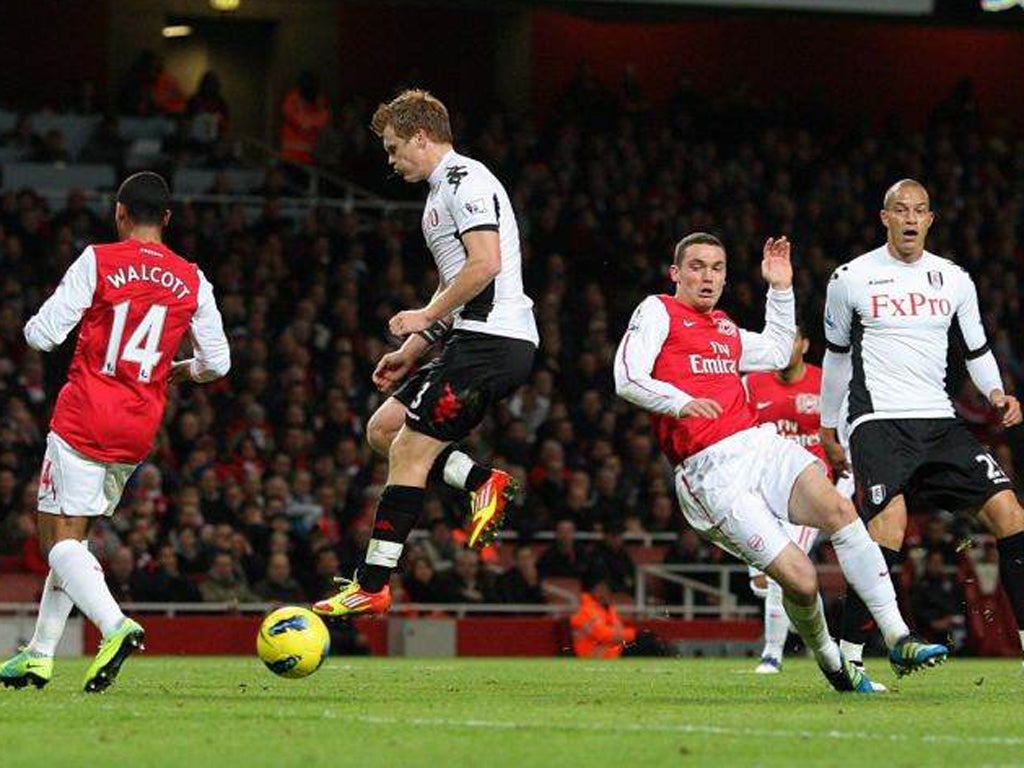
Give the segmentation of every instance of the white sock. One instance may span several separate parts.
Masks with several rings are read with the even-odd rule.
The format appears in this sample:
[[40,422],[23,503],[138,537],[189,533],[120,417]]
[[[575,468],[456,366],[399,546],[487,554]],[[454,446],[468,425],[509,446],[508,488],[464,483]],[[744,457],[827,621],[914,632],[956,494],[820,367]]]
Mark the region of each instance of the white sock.
[[474,462],[468,454],[458,450],[455,450],[451,452],[446,461],[443,472],[443,478],[446,484],[459,489],[465,490],[466,483],[470,472],[474,466]]
[[64,590],[74,603],[100,630],[104,638],[110,637],[125,618],[104,581],[102,567],[82,542],[72,539],[65,539],[52,546],[49,555],[49,564],[60,579]]
[[830,636],[824,613],[823,604],[819,593],[813,606],[802,606],[783,596],[783,603],[786,613],[795,628],[813,654],[819,666],[827,672],[834,672],[839,670],[841,666],[839,648]]
[[1019,637],[1022,648],[1023,651],[1024,649],[1024,630],[1020,630],[1022,631],[1019,631]]
[[840,652],[848,661],[861,663],[863,659],[863,654],[864,644],[854,643],[844,640],[840,640],[839,644]]
[[846,580],[862,599],[878,625],[887,646],[892,648],[897,641],[909,633],[909,629],[900,614],[887,565],[878,546],[870,537],[862,521],[858,519],[832,534],[831,539],[837,557]]
[[38,656],[53,657],[57,646],[64,630],[67,619],[74,604],[71,599],[64,591],[60,579],[51,568],[44,585],[34,634],[28,645],[28,650],[33,654]]
[[781,587],[773,580],[769,579],[765,604],[764,622],[765,644],[762,658],[769,657],[782,661],[785,643],[789,632],[790,622],[783,605],[783,593]]
[[368,544],[365,560],[366,564],[396,568],[404,548],[402,543],[381,540],[375,539],[371,539]]

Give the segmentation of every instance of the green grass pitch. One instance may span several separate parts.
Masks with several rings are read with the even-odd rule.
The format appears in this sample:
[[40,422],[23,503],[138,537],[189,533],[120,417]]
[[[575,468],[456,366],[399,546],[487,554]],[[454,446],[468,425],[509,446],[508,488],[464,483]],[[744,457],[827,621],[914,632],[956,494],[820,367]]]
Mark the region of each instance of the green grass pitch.
[[875,696],[840,695],[829,690],[809,660],[788,660],[781,676],[754,676],[752,659],[698,659],[583,662],[570,659],[504,660],[330,659],[318,673],[304,680],[276,679],[254,658],[141,657],[130,658],[116,684],[102,696],[79,692],[87,660],[58,660],[54,681],[45,690],[0,690],[0,767],[64,766],[219,768],[270,766],[471,766],[478,768],[501,766],[810,766],[1024,766],[1024,678],[1018,661],[957,660],[897,682],[879,659],[868,665],[893,692]]

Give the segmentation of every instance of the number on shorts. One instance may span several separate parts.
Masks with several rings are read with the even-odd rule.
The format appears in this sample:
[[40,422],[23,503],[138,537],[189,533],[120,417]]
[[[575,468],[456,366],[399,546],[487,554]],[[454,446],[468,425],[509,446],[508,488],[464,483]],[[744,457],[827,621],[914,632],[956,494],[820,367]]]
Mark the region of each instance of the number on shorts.
[[121,342],[130,308],[130,301],[125,301],[113,306],[114,317],[102,371],[106,375],[115,376],[118,358],[139,364],[138,381],[150,382],[153,369],[162,357],[159,347],[167,312],[167,306],[154,304],[134,330],[122,351]]
[[995,459],[986,453],[975,456],[976,461],[985,465],[988,479],[993,482],[998,483],[1009,482],[1009,479]]
[[430,381],[428,380],[423,383],[409,406],[409,410],[414,410],[418,408],[422,400],[422,399],[430,385]]

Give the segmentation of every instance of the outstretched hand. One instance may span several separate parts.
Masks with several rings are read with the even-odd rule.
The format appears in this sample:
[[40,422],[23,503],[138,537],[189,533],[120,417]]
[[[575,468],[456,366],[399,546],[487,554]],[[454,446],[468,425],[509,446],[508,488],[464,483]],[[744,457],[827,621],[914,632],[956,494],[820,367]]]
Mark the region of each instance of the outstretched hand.
[[771,237],[766,241],[763,250],[762,275],[772,288],[778,290],[787,290],[792,286],[793,278],[793,271],[790,258],[791,250],[791,245],[786,236],[776,239]]

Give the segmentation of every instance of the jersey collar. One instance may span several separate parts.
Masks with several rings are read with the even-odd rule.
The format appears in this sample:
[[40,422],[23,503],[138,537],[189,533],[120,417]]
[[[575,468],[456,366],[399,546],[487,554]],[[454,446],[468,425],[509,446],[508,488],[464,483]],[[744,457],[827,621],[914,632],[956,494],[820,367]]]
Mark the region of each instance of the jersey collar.
[[455,150],[451,149],[441,158],[437,165],[428,178],[428,182],[431,187],[437,186],[441,181],[448,163],[456,154]]

